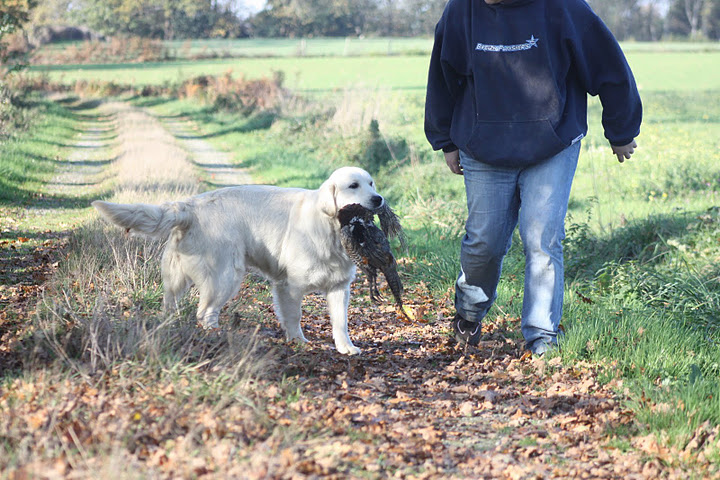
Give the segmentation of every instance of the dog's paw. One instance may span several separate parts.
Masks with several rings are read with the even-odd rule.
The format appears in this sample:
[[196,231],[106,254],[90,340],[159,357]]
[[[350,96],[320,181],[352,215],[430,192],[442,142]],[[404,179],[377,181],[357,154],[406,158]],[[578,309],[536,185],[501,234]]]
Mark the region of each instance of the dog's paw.
[[199,320],[197,322],[197,326],[210,331],[219,330],[219,324],[217,320],[214,322],[206,322]]
[[347,345],[336,345],[336,348],[339,353],[349,355],[357,355],[361,353],[361,350],[357,347],[351,344]]
[[305,338],[303,333],[300,331],[294,334],[287,334],[286,337],[287,341],[292,342],[294,342],[300,344],[306,344],[310,342]]
[[294,343],[300,345],[305,345],[309,343],[309,341],[304,337],[295,337],[293,338],[287,338],[288,342]]

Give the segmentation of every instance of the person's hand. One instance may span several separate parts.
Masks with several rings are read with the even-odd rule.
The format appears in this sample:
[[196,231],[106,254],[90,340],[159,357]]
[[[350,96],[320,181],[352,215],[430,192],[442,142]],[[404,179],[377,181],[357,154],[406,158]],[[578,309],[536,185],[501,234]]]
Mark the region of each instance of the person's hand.
[[450,170],[455,174],[459,175],[463,175],[462,167],[460,166],[459,149],[451,152],[444,152],[445,160]]
[[617,157],[619,162],[622,163],[627,159],[630,159],[633,153],[635,148],[637,148],[637,144],[635,139],[628,144],[623,146],[619,146],[611,145],[612,151]]

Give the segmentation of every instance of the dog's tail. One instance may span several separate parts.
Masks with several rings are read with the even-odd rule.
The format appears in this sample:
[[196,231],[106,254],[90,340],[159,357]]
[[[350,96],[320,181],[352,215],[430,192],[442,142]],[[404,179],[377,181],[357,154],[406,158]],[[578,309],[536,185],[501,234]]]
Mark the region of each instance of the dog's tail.
[[166,239],[174,227],[183,230],[187,230],[193,222],[193,215],[185,202],[171,202],[159,206],[146,204],[120,204],[101,201],[93,201],[92,206],[96,208],[102,216],[111,222],[123,228],[129,233],[137,233],[159,239]]

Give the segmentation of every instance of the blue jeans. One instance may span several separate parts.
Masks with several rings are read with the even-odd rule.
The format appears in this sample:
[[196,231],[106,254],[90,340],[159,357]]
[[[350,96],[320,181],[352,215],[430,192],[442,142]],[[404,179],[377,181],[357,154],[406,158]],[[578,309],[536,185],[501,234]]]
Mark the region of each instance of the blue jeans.
[[562,241],[565,237],[565,219],[571,187],[580,151],[579,141],[558,154],[538,164],[525,167],[498,167],[479,162],[460,151],[460,161],[464,173],[468,210],[465,235],[461,247],[461,270],[456,283],[455,305],[458,313],[467,320],[479,322],[484,318],[497,296],[497,291],[503,260],[511,245],[513,231],[518,224],[526,261],[524,293],[521,328],[528,349],[540,354],[556,343],[563,305],[564,274]]

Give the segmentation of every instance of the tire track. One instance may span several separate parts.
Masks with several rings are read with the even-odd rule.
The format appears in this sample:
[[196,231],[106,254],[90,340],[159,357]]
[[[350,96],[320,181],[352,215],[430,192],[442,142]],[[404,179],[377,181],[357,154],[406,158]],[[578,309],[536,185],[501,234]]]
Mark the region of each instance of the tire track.
[[184,117],[174,117],[165,119],[163,123],[168,130],[181,144],[193,158],[193,163],[204,172],[207,184],[213,188],[218,188],[242,184],[254,183],[246,169],[237,167],[230,163],[230,155],[226,152],[221,152],[216,149],[200,135],[196,133],[196,128],[193,123]]
[[76,142],[73,150],[65,161],[61,163],[54,177],[47,185],[46,194],[50,196],[67,198],[80,196],[87,193],[88,187],[97,187],[107,178],[106,168],[116,160],[112,155],[108,155],[115,140],[116,121],[112,114],[87,121],[89,125]]
[[111,102],[102,107],[117,118],[118,143],[119,153],[115,167],[115,200],[122,202],[143,202],[175,200],[194,195],[203,190],[203,182],[214,188],[252,182],[246,171],[231,165],[228,154],[217,150],[207,141],[190,133],[195,126],[186,118],[173,118],[163,121],[147,110],[119,102]]

